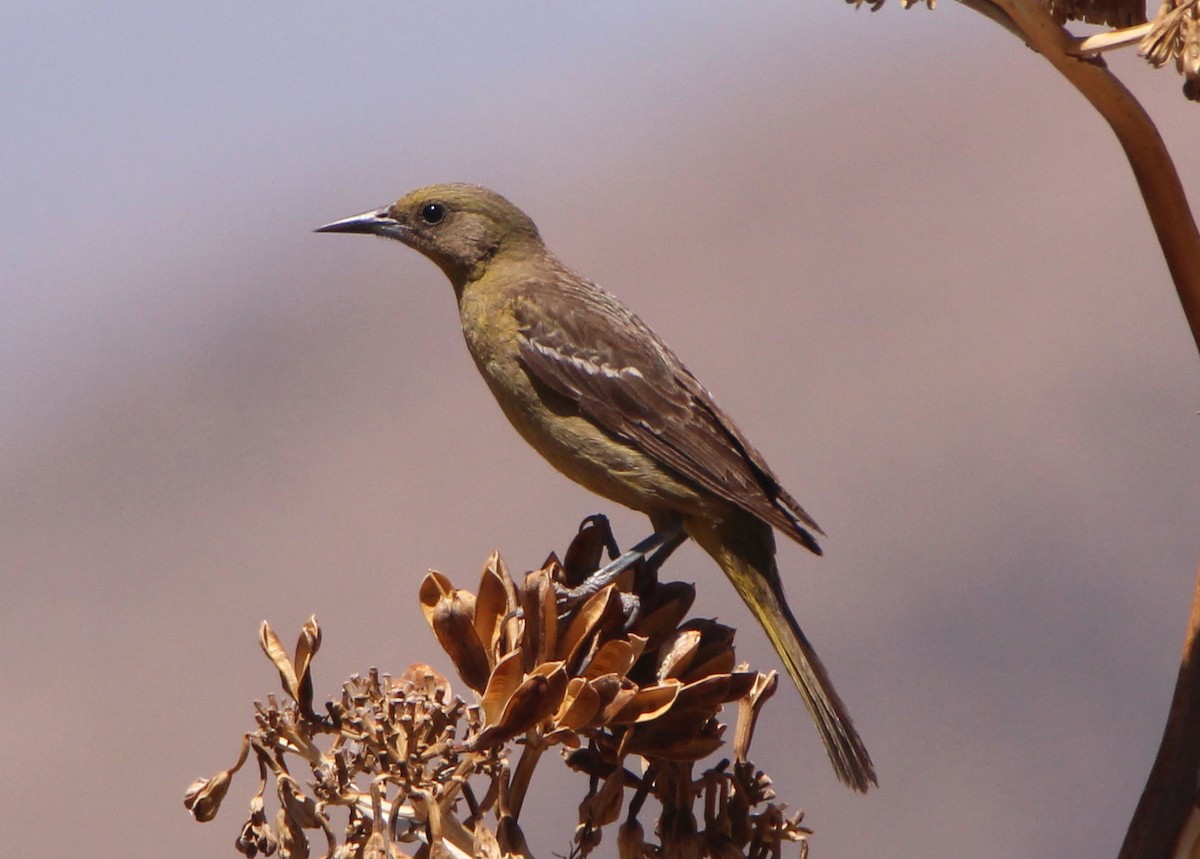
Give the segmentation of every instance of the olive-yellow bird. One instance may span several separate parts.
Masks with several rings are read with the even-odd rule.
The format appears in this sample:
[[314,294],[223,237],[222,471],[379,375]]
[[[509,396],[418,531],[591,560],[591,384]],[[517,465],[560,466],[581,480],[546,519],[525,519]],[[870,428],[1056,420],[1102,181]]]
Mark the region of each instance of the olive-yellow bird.
[[569,269],[545,246],[533,221],[505,198],[480,186],[444,183],[411,191],[392,205],[320,227],[319,232],[366,233],[397,240],[430,258],[452,282],[469,351],[506,416],[526,441],[562,473],[600,495],[648,514],[657,532],[680,526],[716,560],[765,630],[803,696],[839,778],[861,792],[876,780],[872,762],[825,670],[786,603],[776,562],[773,527],[820,555],[812,531],[823,532],[781,485],[765,461],[705,388],[641,319],[606,291]]

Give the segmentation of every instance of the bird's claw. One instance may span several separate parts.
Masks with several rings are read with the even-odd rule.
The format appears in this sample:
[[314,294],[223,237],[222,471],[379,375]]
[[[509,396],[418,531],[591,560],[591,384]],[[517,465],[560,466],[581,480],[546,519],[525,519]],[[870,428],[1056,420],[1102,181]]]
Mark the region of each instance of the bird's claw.
[[[624,553],[620,553],[605,516],[589,516],[581,525],[581,530],[590,525],[604,529],[605,543],[612,560],[587,576],[581,583],[573,587],[559,587],[556,597],[556,605],[560,617],[613,582],[623,573],[639,564],[644,564],[647,570],[655,573],[669,555],[687,538],[680,524],[676,524],[654,533]],[[640,604],[635,594],[621,593],[621,599],[627,624],[635,622],[640,613]]]

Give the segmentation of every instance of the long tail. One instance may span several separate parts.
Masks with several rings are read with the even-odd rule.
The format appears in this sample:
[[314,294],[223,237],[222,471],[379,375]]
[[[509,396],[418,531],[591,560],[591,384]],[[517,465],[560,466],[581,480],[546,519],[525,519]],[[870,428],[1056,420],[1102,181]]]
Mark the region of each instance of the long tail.
[[774,557],[774,536],[769,526],[746,513],[721,523],[691,519],[686,522],[686,530],[719,564],[762,626],[800,692],[825,745],[835,771],[841,780],[856,791],[865,792],[877,781],[872,761],[825,669],[786,603]]

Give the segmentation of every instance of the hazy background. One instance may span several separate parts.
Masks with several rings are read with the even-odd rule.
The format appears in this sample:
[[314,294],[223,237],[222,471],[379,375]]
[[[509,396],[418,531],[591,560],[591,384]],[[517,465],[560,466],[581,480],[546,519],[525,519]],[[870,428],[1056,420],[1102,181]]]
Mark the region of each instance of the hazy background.
[[[863,799],[837,785],[797,695],[785,688],[760,727],[755,749],[785,799],[809,812],[815,857],[1095,857],[1115,854],[1154,754],[1170,697],[1198,555],[1200,366],[1129,171],[1106,126],[1050,67],[1006,32],[957,6],[873,14],[824,3],[200,3],[7,3],[0,13],[0,191],[0,480],[0,728],[7,754],[0,790],[4,851],[10,855],[229,857],[255,774],[237,779],[220,818],[200,827],[182,809],[184,787],[232,762],[253,701],[278,687],[254,636],[267,617],[288,643],[312,611],[326,632],[315,675],[323,699],[351,672],[442,659],[419,613],[415,585],[429,566],[470,587],[491,548],[523,570],[564,546],[583,515],[615,509],[562,479],[524,447],[488,396],[460,341],[450,288],[430,263],[394,244],[309,231],[432,181],[471,180],[497,188],[529,211],[559,255],[633,304],[707,383],[829,535],[823,560],[782,548],[791,599],[829,666],[878,764],[882,787]],[[1200,198],[1200,108],[1182,101],[1174,72],[1153,74],[1129,57],[1115,62],[1157,118],[1194,199]],[[689,547],[668,571],[700,584],[699,610],[740,626],[739,653],[766,669],[776,658],[713,564]],[[541,856],[566,852],[581,786],[555,797],[559,765],[548,759],[525,823]],[[645,536],[640,516],[614,516],[623,543]]]

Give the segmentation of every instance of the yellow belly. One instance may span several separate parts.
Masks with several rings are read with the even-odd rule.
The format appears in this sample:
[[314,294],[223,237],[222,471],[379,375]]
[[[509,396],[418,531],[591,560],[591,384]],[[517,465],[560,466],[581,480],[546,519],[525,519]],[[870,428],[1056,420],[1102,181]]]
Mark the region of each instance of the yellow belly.
[[667,510],[688,514],[700,513],[709,507],[703,495],[665,470],[653,459],[616,437],[604,431],[563,398],[535,388],[522,367],[514,362],[514,366],[482,365],[481,371],[506,416],[523,438],[561,473],[594,492],[625,506],[648,513]]
[[540,386],[536,388],[519,359],[519,331],[503,285],[479,283],[467,287],[458,298],[464,336],[474,361],[506,416],[524,439],[561,473],[596,493],[628,507],[650,514],[663,511],[674,511],[685,515],[714,513],[724,504],[710,495],[700,493],[633,446],[607,432],[579,412],[577,404]]

